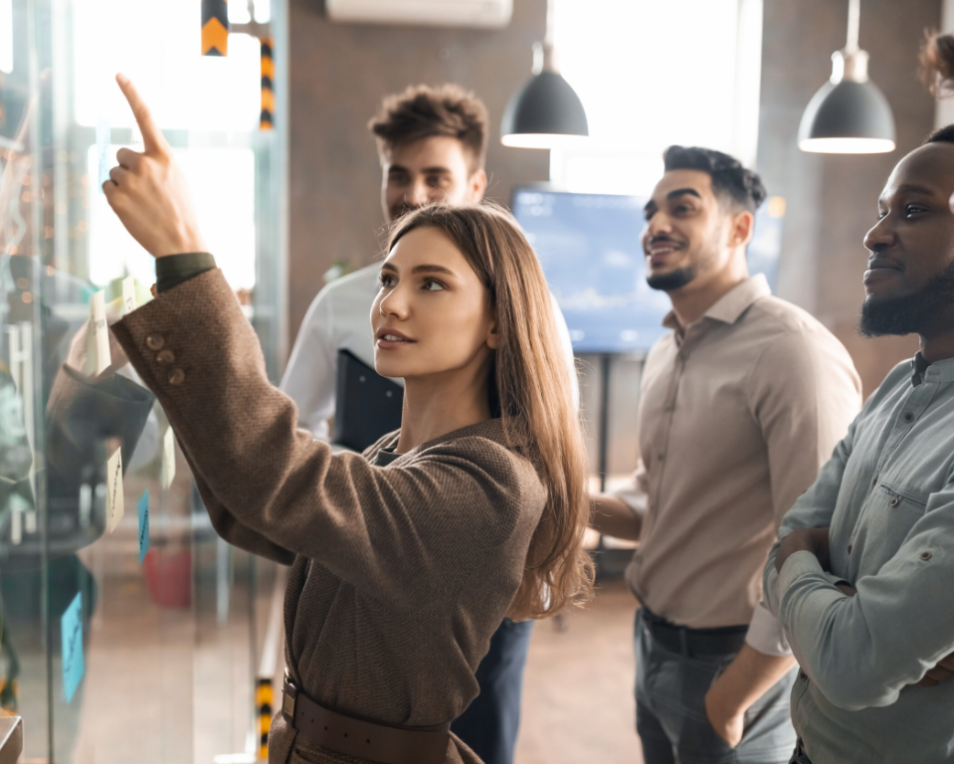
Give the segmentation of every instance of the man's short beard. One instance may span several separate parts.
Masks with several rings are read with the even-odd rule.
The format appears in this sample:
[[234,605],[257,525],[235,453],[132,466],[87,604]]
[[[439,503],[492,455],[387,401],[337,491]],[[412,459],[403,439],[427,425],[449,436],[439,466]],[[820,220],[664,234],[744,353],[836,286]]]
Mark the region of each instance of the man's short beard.
[[653,289],[666,292],[671,292],[679,289],[687,285],[695,279],[697,275],[697,270],[696,266],[688,266],[686,267],[677,269],[668,273],[653,275],[647,277],[647,284]]
[[873,296],[866,299],[862,306],[859,328],[862,334],[868,337],[920,333],[928,329],[941,313],[950,309],[954,303],[954,262],[945,269],[935,275],[921,288],[912,294],[895,297],[883,297]]

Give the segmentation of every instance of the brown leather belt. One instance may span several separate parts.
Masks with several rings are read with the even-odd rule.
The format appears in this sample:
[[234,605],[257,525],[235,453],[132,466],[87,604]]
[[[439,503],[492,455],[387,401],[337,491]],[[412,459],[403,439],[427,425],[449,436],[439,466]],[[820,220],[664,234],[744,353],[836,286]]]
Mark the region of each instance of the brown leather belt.
[[444,764],[448,749],[450,723],[429,727],[403,727],[388,725],[343,714],[324,707],[298,689],[286,675],[284,683],[283,715],[302,737],[311,743],[335,752],[385,764]]

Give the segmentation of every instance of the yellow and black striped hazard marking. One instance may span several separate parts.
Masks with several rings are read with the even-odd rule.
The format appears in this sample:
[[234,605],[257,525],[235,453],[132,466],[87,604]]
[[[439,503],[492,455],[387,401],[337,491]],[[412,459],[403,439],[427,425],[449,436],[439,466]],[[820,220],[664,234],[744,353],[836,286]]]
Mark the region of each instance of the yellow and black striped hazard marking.
[[274,77],[273,38],[261,39],[261,101],[260,130],[273,130],[274,122],[275,99],[274,92]]
[[228,19],[227,0],[201,0],[201,52],[203,56],[228,56],[229,23]]
[[271,679],[261,678],[257,680],[256,693],[256,705],[258,717],[259,746],[259,759],[268,760],[268,736],[272,719],[273,710],[273,689]]

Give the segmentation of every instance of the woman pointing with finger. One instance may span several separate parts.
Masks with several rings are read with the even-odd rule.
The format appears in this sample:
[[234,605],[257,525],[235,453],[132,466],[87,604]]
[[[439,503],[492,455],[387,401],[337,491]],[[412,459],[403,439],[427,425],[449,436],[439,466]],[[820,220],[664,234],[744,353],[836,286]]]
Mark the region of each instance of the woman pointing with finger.
[[112,327],[142,378],[159,399],[172,423],[217,532],[235,545],[292,566],[285,602],[287,680],[283,708],[272,727],[268,750],[271,762],[378,762],[382,764],[447,764],[480,760],[447,730],[476,694],[475,670],[504,614],[516,619],[544,617],[591,595],[590,562],[580,543],[587,521],[584,451],[544,278],[531,248],[510,216],[494,208],[423,208],[400,220],[392,234],[369,324],[375,338],[375,367],[381,375],[406,379],[402,427],[361,454],[339,453],[296,428],[296,407],[267,381],[258,341],[202,240],[186,185],[165,140],[131,83],[118,77],[143,133],[145,152],[124,151],[103,191],[126,228],[157,260],[157,298]]

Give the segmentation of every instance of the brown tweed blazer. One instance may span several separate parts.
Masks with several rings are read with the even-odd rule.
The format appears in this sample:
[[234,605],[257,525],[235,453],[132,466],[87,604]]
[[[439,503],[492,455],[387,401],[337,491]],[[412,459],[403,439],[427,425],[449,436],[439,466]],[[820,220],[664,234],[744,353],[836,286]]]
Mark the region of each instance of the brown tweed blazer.
[[[521,582],[529,543],[545,503],[545,491],[531,462],[506,446],[499,418],[453,432],[412,450],[384,468],[371,463],[378,449],[396,444],[397,434],[388,435],[363,455],[333,452],[297,427],[295,404],[268,382],[258,340],[218,268],[182,283],[124,318],[112,328],[135,368],[160,400],[190,464],[216,531],[236,546],[292,566],[285,601],[286,657],[289,672],[306,694],[339,710],[393,724],[423,726],[447,723],[462,712],[479,691],[474,673]],[[358,760],[295,743],[296,732],[277,714],[269,740],[269,762],[354,762]],[[479,758],[454,737],[445,764],[475,764]]]

